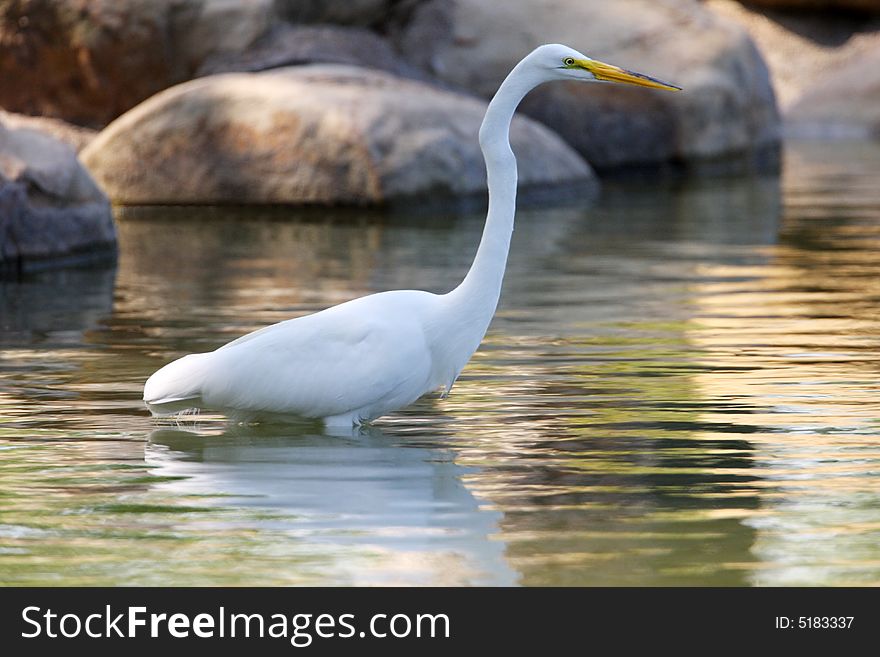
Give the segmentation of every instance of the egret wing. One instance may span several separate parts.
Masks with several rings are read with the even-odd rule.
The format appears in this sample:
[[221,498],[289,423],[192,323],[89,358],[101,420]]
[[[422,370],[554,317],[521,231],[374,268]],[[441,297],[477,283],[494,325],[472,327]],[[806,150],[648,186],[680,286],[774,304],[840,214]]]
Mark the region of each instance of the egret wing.
[[400,397],[402,404],[411,402],[423,393],[430,375],[430,353],[420,324],[412,314],[403,316],[387,303],[367,297],[311,315],[280,323],[245,336],[213,352],[209,373],[202,388],[202,399],[209,405],[303,415],[309,417],[326,417],[378,404],[388,404]]

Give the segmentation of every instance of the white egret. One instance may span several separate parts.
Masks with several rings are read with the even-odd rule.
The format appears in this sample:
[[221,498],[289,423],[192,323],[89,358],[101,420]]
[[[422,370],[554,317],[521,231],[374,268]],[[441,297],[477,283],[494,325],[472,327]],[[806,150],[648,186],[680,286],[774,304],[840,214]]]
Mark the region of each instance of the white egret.
[[473,264],[461,284],[445,295],[413,290],[386,291],[349,301],[317,313],[284,321],[245,335],[209,353],[189,354],[159,369],[145,383],[144,400],[155,415],[172,414],[188,408],[212,408],[242,420],[285,417],[321,419],[328,425],[355,426],[406,406],[427,393],[441,388],[447,394],[485,335],[499,299],[514,222],[518,167],[508,139],[510,123],[520,100],[538,84],[555,80],[567,80],[619,82],[675,91],[676,86],[594,60],[570,48],[555,44],[540,46],[518,63],[501,85],[488,107],[478,136],[487,168],[489,208],[483,233]]

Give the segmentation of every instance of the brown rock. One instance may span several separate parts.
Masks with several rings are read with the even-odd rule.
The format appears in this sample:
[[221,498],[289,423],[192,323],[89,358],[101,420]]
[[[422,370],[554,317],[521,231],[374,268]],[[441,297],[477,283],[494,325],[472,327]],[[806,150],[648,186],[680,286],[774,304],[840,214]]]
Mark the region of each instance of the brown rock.
[[80,125],[100,126],[161,89],[190,78],[201,61],[211,53],[245,48],[268,28],[272,10],[271,0],[256,0],[246,3],[228,0],[27,0],[3,0],[0,4],[0,105],[11,111],[61,118]]
[[[96,0],[7,0],[0,5],[0,105],[12,111],[57,117],[86,125],[99,125],[162,88],[177,78],[169,41],[166,19],[170,0],[151,2]],[[27,75],[27,84],[22,84],[22,75]]]
[[[405,20],[422,0],[111,0],[0,0],[0,105],[9,111],[60,118],[81,125],[100,127],[158,91],[200,75],[231,70],[257,70],[289,64],[315,61],[358,64],[403,73],[405,68],[381,37],[365,28],[373,27],[384,33]],[[322,25],[294,26],[284,21]],[[412,68],[404,74],[417,75]]]

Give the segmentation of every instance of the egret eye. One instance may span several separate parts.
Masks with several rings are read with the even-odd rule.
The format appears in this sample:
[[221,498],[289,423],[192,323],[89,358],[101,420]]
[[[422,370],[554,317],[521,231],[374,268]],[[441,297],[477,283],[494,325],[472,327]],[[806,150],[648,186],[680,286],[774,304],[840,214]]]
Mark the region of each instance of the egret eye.
[[574,65],[575,61],[573,58],[569,57],[563,60],[564,65],[569,67]]

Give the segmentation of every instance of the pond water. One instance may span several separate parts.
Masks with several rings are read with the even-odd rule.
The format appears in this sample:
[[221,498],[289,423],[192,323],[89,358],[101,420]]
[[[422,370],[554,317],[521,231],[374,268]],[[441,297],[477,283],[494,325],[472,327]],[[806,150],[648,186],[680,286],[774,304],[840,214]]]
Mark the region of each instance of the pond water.
[[212,349],[244,332],[374,291],[404,287],[446,291],[463,277],[480,237],[482,214],[383,216],[365,212],[297,213],[289,209],[119,208],[119,267],[61,270],[0,283],[0,583],[35,585],[401,584],[406,585],[879,585],[880,571],[880,147],[863,144],[803,143],[788,146],[783,176],[661,183],[608,183],[598,201],[520,211],[501,305],[486,340],[446,400],[429,399],[351,435],[328,434],[315,428],[231,425],[208,413],[162,424],[151,419],[139,399],[149,373],[181,354]]

